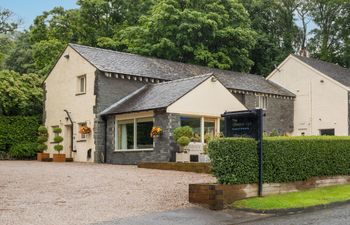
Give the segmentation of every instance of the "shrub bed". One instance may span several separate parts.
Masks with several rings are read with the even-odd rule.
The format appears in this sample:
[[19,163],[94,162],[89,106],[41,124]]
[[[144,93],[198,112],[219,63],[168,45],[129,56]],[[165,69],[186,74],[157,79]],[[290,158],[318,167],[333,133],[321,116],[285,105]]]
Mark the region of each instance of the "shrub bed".
[[[306,180],[311,177],[322,176],[350,175],[350,137],[313,136],[311,137],[272,137],[264,138],[263,143],[264,155],[263,153],[264,160],[263,164],[264,172],[263,178],[265,183],[274,183],[298,181]],[[253,139],[245,138],[222,138],[210,142],[208,150],[211,160],[212,171],[217,178],[219,183],[230,184],[245,184],[258,182],[258,158],[256,146],[257,142]]]
[[34,144],[37,140],[37,130],[39,126],[40,122],[38,117],[32,116],[0,116],[0,151],[4,155],[9,155],[13,158],[23,159],[24,158],[30,158],[36,154],[36,148],[33,148]]

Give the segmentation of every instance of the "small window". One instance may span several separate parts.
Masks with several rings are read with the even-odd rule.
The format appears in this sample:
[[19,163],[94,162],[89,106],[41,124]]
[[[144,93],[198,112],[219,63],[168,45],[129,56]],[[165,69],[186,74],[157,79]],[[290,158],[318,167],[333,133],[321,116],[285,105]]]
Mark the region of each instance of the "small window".
[[320,135],[334,136],[335,134],[335,129],[320,129]]
[[[88,134],[81,133],[79,132],[80,135],[81,136],[79,136],[81,140],[82,140],[86,139],[86,135]],[[79,123],[79,130],[80,131],[82,127],[86,127],[87,125],[87,123],[83,122],[85,123]]]
[[134,120],[126,120],[122,121],[118,121],[118,126],[117,130],[118,138],[118,149],[134,149]]
[[79,76],[77,80],[77,92],[78,94],[82,94],[86,93],[86,75],[82,75],[84,76]]
[[266,110],[268,105],[268,98],[264,96],[258,96],[257,106],[255,107]]

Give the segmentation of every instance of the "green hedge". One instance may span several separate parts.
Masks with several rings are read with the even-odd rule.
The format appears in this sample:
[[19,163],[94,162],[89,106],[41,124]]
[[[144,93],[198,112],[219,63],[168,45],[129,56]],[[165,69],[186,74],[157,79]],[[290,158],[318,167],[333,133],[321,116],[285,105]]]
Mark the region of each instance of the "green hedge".
[[[268,183],[289,182],[303,180],[313,177],[318,176],[350,175],[350,137],[312,136],[314,137],[272,137],[264,138],[263,142],[264,154],[263,153],[264,161],[264,182]],[[210,142],[208,150],[212,163],[212,170],[220,183],[236,184],[257,183],[258,179],[258,158],[255,139],[245,138],[222,138]]]
[[[38,117],[32,116],[0,116],[0,152],[9,153],[11,149],[15,146],[19,147],[17,145],[27,144],[31,146],[32,143],[36,143],[37,139],[37,132],[40,122]],[[13,157],[15,154],[19,158],[27,158],[28,153],[24,153],[23,157],[13,153]],[[32,149],[29,146],[28,149]]]
[[17,144],[12,146],[9,152],[9,155],[12,157],[10,158],[21,159],[31,159],[35,158],[37,151],[37,143],[24,143],[20,144]]

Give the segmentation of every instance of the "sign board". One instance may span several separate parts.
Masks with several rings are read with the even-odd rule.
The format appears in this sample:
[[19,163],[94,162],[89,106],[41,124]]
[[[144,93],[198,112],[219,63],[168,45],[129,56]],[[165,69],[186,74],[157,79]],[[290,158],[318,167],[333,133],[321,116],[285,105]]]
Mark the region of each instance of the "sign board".
[[258,142],[257,146],[257,150],[259,161],[259,184],[258,195],[262,196],[263,171],[262,165],[263,163],[263,148],[262,144],[263,130],[263,114],[264,114],[262,109],[257,109],[251,110],[228,112],[226,112],[222,115],[225,120],[224,137],[246,137],[255,138]]

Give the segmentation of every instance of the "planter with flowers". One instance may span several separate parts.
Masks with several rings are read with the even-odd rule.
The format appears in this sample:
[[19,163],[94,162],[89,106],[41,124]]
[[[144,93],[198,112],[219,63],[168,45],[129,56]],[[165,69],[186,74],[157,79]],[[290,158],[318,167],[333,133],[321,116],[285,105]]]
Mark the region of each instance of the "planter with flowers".
[[60,135],[62,131],[62,129],[58,127],[57,127],[53,129],[53,133],[54,132],[56,136],[54,138],[54,142],[57,144],[54,147],[54,149],[59,153],[57,154],[53,154],[53,162],[65,162],[66,159],[65,154],[60,154],[60,150],[61,152],[63,149],[63,145],[59,144],[63,141],[63,137],[61,136]]
[[160,136],[162,133],[162,129],[159,127],[152,127],[152,129],[150,133],[150,135],[152,138],[156,138]]
[[79,133],[84,134],[90,134],[92,130],[91,129],[91,128],[85,125],[85,126],[80,127],[79,132]]
[[48,141],[48,131],[46,127],[44,126],[40,126],[38,129],[38,136],[37,143],[38,141],[37,151],[38,149],[37,156],[37,160],[40,161],[47,161],[49,158],[49,153],[45,153],[43,152],[48,149],[47,148],[46,142]]

